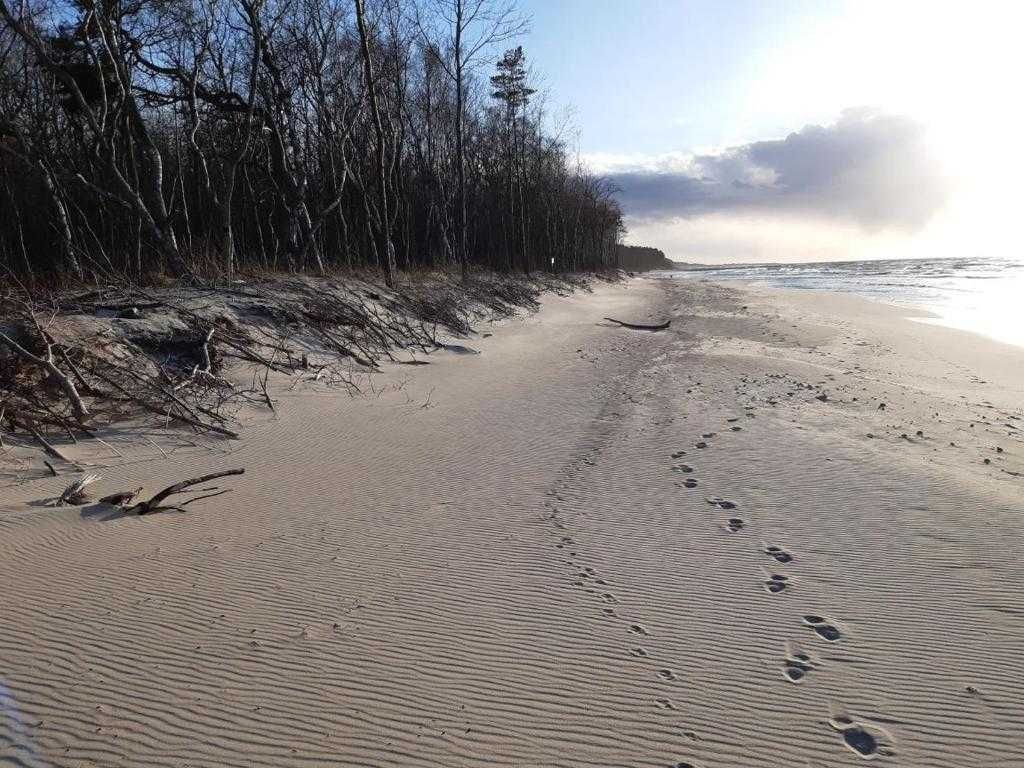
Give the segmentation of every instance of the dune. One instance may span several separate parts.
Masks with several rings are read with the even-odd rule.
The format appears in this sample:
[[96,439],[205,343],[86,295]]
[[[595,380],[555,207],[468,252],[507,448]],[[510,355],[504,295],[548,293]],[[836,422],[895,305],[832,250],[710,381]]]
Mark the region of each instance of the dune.
[[[182,479],[244,466],[228,493],[180,511],[130,517],[104,505],[50,508],[31,503],[61,493],[68,477],[5,483],[0,492],[0,761],[26,766],[801,766],[805,765],[1024,766],[1024,517],[1024,350],[963,332],[912,321],[905,310],[836,295],[641,278],[570,296],[546,296],[539,313],[494,324],[465,354],[442,350],[424,367],[390,366],[363,397],[322,389],[279,389],[275,416],[252,415],[240,441],[214,441],[116,462],[95,485],[104,493],[143,486],[149,494]],[[655,332],[612,325],[605,316],[638,325],[671,325]]]

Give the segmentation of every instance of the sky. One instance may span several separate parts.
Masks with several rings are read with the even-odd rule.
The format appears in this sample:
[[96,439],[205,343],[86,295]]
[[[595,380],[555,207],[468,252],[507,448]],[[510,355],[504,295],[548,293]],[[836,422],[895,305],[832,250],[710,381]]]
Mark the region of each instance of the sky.
[[991,1],[759,0],[520,0],[518,6],[532,17],[532,29],[522,42],[548,94],[550,120],[571,119],[570,142],[586,166],[613,182],[626,215],[627,242],[659,247],[674,260],[700,262],[800,261],[945,256],[1022,256],[1018,186],[1024,171],[1020,146],[1024,120],[1019,74],[1024,71],[1024,3]]

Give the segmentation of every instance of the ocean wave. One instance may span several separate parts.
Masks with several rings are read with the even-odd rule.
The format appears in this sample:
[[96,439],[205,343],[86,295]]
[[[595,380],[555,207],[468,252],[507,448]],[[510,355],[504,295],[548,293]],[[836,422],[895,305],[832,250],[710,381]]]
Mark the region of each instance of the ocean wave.
[[[1002,258],[994,259],[952,257],[937,259],[861,261],[784,264],[747,264],[712,266],[698,270],[701,278],[712,280],[741,280],[766,286],[798,290],[824,290],[839,291],[896,304],[919,306],[942,315],[953,313],[961,316],[960,324],[972,322],[969,317],[998,317],[1004,324],[1016,316],[1024,324],[1024,313],[1019,308],[1018,297],[1024,289],[1024,260]],[[695,272],[687,271],[675,276],[695,276]]]

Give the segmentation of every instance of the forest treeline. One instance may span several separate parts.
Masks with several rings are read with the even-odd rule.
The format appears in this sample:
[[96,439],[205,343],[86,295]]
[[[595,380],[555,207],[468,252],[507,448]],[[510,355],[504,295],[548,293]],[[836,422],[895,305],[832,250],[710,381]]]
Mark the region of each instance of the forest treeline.
[[19,279],[110,276],[137,280],[160,274],[229,277],[241,269],[323,273],[339,267],[379,268],[390,285],[396,270],[437,267],[567,271],[616,266],[623,215],[607,184],[581,167],[559,135],[552,135],[522,47],[511,47],[526,25],[512,4],[497,0],[0,0],[0,268]]
[[641,271],[664,269],[674,269],[674,262],[667,258],[662,250],[651,247],[619,244],[617,248],[617,265],[626,270]]

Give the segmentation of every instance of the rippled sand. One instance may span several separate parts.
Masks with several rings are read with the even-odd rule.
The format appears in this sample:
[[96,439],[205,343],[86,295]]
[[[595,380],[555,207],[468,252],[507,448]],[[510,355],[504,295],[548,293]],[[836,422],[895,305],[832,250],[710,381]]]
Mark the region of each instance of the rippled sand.
[[[353,400],[340,393],[277,389],[278,419],[260,419],[221,452],[193,450],[104,470],[103,491],[144,484],[151,490],[187,476],[244,465],[233,492],[179,512],[127,519],[94,507],[47,509],[27,504],[60,490],[59,478],[0,490],[0,758],[16,765],[451,766],[854,766],[867,757],[890,766],[1011,766],[1024,764],[1024,540],[1022,536],[1024,352],[960,332],[910,322],[898,311],[852,298],[743,289],[696,282],[637,280],[569,298],[548,297],[539,315],[494,327],[492,337],[473,340],[478,356],[445,355],[412,372],[397,368],[377,381],[382,394]],[[673,318],[666,332],[629,331],[600,320],[605,315],[642,322]]]

